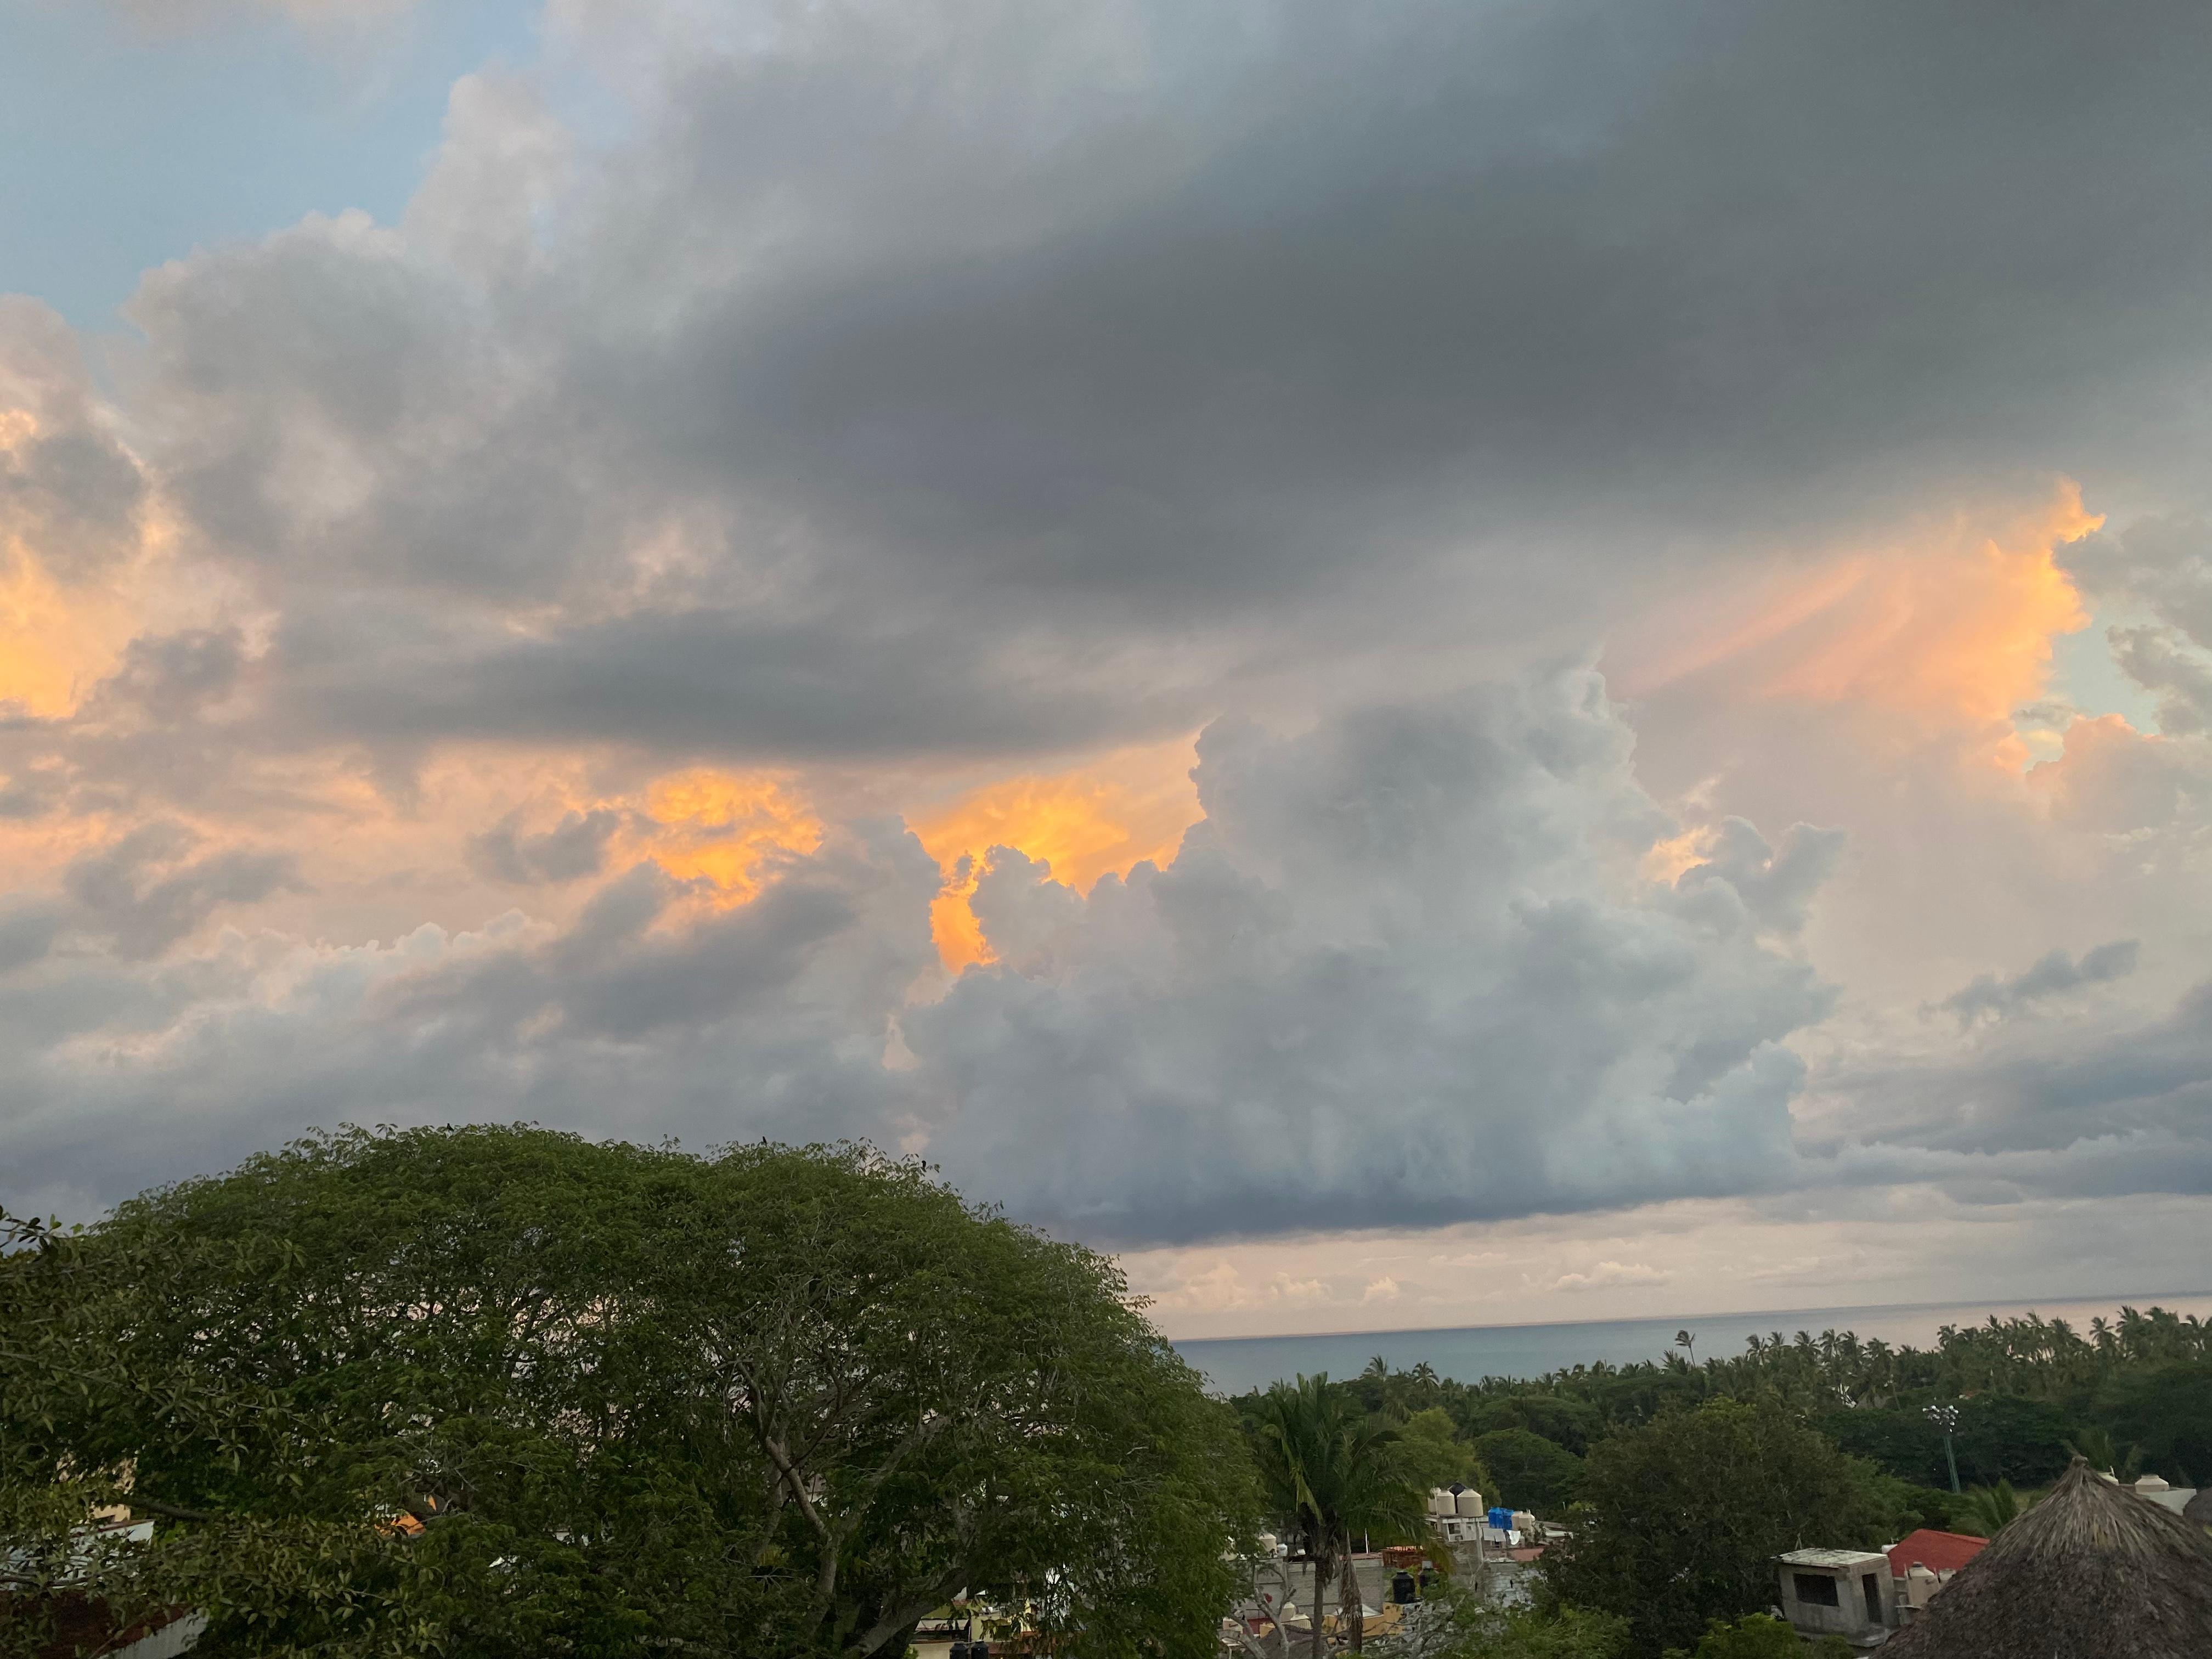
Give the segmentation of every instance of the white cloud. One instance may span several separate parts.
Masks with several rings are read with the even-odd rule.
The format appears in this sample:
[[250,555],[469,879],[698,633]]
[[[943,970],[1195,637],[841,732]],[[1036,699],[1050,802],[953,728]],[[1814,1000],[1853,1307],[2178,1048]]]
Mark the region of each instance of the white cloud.
[[1641,1262],[1623,1263],[1613,1261],[1600,1261],[1586,1272],[1571,1272],[1562,1274],[1549,1286],[1553,1291],[1584,1291],[1617,1286],[1655,1285],[1668,1283],[1673,1276],[1665,1271]]
[[1795,1176],[1789,1108],[1802,1068],[1781,1040],[1826,1011],[1827,994],[1804,966],[1765,942],[1763,922],[1722,871],[1672,890],[1635,875],[1644,848],[1672,828],[1629,775],[1630,734],[1594,674],[1579,670],[1340,717],[1293,738],[1237,725],[1207,732],[1195,775],[1206,814],[1172,863],[1074,894],[1017,854],[996,857],[975,902],[1001,965],[969,973],[902,1027],[935,1093],[932,1152],[958,1178],[1089,1237],[1125,1240],[1439,1221],[1784,1183]]

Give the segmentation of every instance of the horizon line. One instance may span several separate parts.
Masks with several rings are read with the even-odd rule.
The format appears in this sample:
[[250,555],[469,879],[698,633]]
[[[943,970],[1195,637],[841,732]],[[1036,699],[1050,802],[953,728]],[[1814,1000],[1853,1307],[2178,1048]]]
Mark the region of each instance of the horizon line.
[[1961,1298],[1912,1304],[1838,1304],[1809,1308],[1622,1316],[1610,1319],[1541,1320],[1485,1326],[1480,1325],[1404,1327],[1341,1331],[1313,1330],[1214,1337],[1165,1337],[1172,1345],[1186,1342],[1248,1342],[1342,1337],[1421,1335],[1440,1332],[1551,1328],[1568,1326],[1681,1322],[1701,1320],[1748,1319],[1787,1313],[1910,1312],[1967,1306],[2036,1308],[2040,1304],[2114,1301],[2116,1306],[2156,1307],[2154,1297],[2212,1300],[2212,1289],[2159,1292],[2119,1298],[2092,1295],[2046,1298]]

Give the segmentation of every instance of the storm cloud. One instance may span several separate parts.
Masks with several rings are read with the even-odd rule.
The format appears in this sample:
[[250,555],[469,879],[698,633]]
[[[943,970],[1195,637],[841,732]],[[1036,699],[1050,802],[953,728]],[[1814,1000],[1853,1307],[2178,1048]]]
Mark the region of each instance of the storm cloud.
[[[869,1139],[925,1153],[981,1199],[1100,1244],[1153,1246],[1938,1186],[1961,1207],[2142,1192],[2212,1195],[2212,1068],[2200,981],[2212,901],[2212,576],[2202,389],[2212,355],[2211,15],[2206,9],[1558,4],[676,3],[553,0],[538,57],[465,76],[404,214],[317,213],[252,240],[214,234],[144,274],[116,332],[81,333],[33,298],[0,303],[0,1200],[82,1211],[322,1123],[528,1117],[601,1134]],[[1544,1285],[1629,1284],[1626,1245]]]

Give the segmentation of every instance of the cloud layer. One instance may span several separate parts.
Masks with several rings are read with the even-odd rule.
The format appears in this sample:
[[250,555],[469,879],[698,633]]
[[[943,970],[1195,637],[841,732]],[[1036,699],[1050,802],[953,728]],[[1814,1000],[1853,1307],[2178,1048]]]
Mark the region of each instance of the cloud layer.
[[[1127,0],[978,5],[556,3],[538,59],[465,77],[407,213],[316,215],[256,243],[210,241],[145,274],[120,336],[81,338],[35,299],[0,301],[0,1198],[87,1208],[319,1122],[527,1115],[609,1133],[871,1138],[926,1152],[980,1194],[1097,1242],[1146,1245],[1674,1205],[1934,1191],[1959,1206],[2212,1191],[2212,1063],[2201,983],[2212,907],[2212,574],[2201,392],[2212,331],[2202,8],[2009,19],[2000,53],[1978,19],[1761,3],[1181,7]],[[1531,1279],[1559,1292],[1668,1283],[1638,1248],[1599,1246]],[[1416,1278],[1389,1271],[1354,1289],[1419,1300]]]

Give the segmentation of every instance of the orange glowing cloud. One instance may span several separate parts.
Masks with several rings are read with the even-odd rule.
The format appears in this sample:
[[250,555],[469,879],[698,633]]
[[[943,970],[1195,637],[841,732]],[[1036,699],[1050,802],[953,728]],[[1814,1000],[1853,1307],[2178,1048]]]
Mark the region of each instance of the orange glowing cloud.
[[[950,879],[933,908],[933,934],[948,968],[990,959],[988,945],[969,904],[977,872],[992,847],[1010,847],[1050,866],[1054,878],[1083,891],[1106,873],[1123,874],[1141,861],[1164,862],[1172,856],[1182,834],[1201,815],[1188,774],[1194,757],[1189,740],[1118,752],[1077,770],[1053,775],[1012,777],[984,786],[914,823],[915,832]],[[957,873],[962,858],[971,860],[964,877]]]
[[[71,592],[53,578],[22,533],[0,520],[0,704],[42,719],[64,716],[72,712],[86,690],[112,665],[133,630],[135,611],[115,594],[101,586]],[[0,409],[0,457],[36,437],[40,423],[28,410]]]
[[1755,697],[1860,705],[1929,721],[1985,726],[2002,722],[2045,689],[2055,637],[2086,627],[2089,619],[2054,550],[2103,523],[2083,507],[2078,486],[2068,480],[2040,507],[1998,520],[1960,520],[1890,546],[1850,551],[1759,592],[1750,614],[1695,638],[1643,673],[1630,670],[1631,690],[1650,690],[1695,676],[1717,675]]
[[653,823],[636,848],[678,880],[704,879],[714,887],[717,902],[726,906],[746,902],[759,891],[763,868],[781,856],[811,854],[821,845],[824,825],[787,778],[775,774],[732,774],[699,768],[659,781],[647,793],[647,811]]

